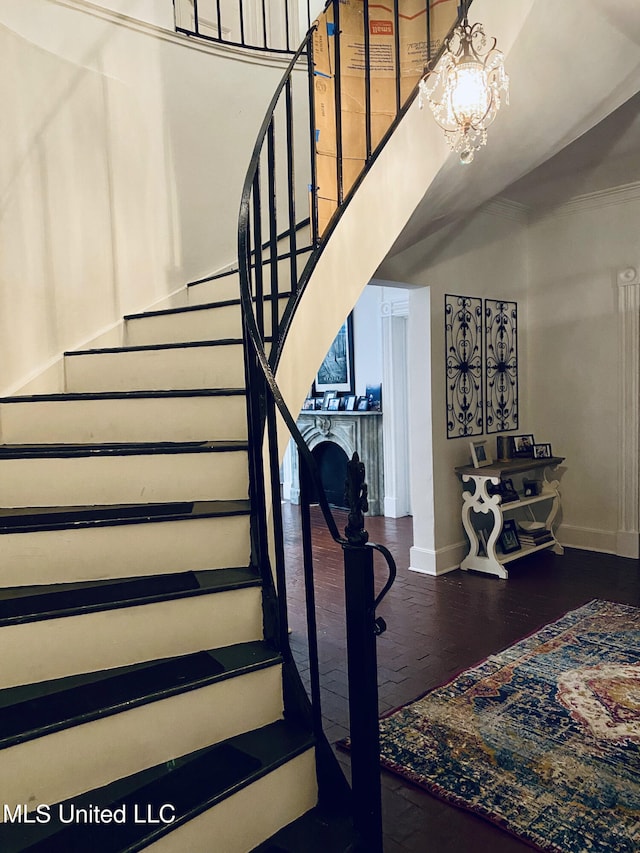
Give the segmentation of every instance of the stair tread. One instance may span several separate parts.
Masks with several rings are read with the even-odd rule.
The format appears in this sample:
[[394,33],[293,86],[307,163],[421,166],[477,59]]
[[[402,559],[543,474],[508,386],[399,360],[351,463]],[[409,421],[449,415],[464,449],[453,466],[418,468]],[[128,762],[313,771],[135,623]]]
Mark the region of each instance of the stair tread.
[[281,656],[263,641],[253,641],[232,646],[90,673],[66,677],[36,684],[0,690],[0,750],[59,730],[91,721],[137,706],[273,665],[281,661]]
[[203,341],[173,342],[126,346],[95,348],[89,349],[68,351],[63,354],[66,357],[85,355],[116,354],[138,351],[147,351],[173,349],[183,349],[203,347],[229,346],[242,345],[243,342],[241,338],[228,338]]
[[[0,847],[4,853],[16,853],[27,850],[37,853],[85,853],[88,849],[96,853],[123,853],[141,849],[146,845],[309,749],[313,746],[313,739],[307,730],[281,719],[262,728],[233,737],[223,742],[157,766],[86,793],[62,804],[62,815],[68,819],[72,804],[77,808],[115,809],[124,807],[125,823],[74,823],[64,826],[57,819],[61,812],[60,803],[50,807],[51,823],[28,826],[5,823],[0,826]],[[175,811],[175,820],[171,825],[137,823],[134,819],[136,805],[143,816],[149,807],[157,817],[159,807],[169,803]]]
[[254,567],[236,567],[131,578],[24,587],[8,587],[0,589],[0,627],[47,619],[59,618],[103,610],[134,606],[261,585],[260,576]]
[[35,532],[41,530],[63,529],[72,527],[76,529],[84,527],[157,522],[247,514],[250,507],[248,499],[247,500],[180,502],[145,504],[130,504],[72,507],[0,508],[0,534]]
[[248,449],[247,441],[237,440],[220,440],[214,441],[169,442],[92,443],[80,444],[75,443],[65,444],[0,444],[0,459],[54,457],[118,456],[176,454],[208,452],[240,451]]
[[317,807],[308,812],[253,849],[250,853],[328,853],[346,853],[355,849],[356,835],[351,818],[328,814]]
[[[124,320],[143,319],[150,317],[154,317],[169,316],[232,306],[241,306],[241,298],[231,298],[222,300],[203,303],[199,304],[147,311],[124,315]],[[278,298],[288,298],[292,295],[291,291],[278,292]],[[265,300],[269,301],[273,300],[271,294],[265,294]]]
[[63,392],[46,394],[24,395],[19,395],[0,397],[0,404],[9,403],[70,401],[95,400],[131,399],[177,398],[223,396],[246,396],[246,388],[197,389],[174,389],[123,391],[75,392]]

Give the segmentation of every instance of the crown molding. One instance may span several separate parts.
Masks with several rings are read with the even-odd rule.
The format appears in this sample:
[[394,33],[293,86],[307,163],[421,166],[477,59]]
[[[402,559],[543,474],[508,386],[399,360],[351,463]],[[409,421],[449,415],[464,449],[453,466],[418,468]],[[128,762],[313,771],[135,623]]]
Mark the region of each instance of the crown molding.
[[584,212],[632,202],[640,201],[640,181],[629,183],[575,196],[557,207],[530,206],[498,196],[487,204],[484,209],[487,213],[525,223],[535,216],[564,217]]
[[552,216],[566,216],[585,211],[623,204],[640,200],[640,181],[630,183],[576,196],[560,206],[552,212]]
[[484,211],[491,215],[501,218],[521,223],[527,223],[531,210],[527,205],[498,196],[487,203],[484,207]]

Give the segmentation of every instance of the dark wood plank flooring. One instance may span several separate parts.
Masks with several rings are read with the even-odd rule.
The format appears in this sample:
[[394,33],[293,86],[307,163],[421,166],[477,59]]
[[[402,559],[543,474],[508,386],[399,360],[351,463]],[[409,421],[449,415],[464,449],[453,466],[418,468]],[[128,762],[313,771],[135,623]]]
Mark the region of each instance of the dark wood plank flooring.
[[[388,546],[398,563],[398,579],[378,612],[387,621],[388,631],[378,639],[379,709],[381,714],[410,701],[572,609],[597,597],[640,606],[640,561],[569,549],[560,557],[547,550],[510,564],[510,578],[505,581],[481,574],[455,571],[437,578],[409,572],[409,549],[412,543],[412,518],[391,519],[367,518],[370,539]],[[386,853],[522,853],[532,848],[487,821],[451,806],[383,771],[383,813]],[[312,508],[324,725],[331,743],[348,734],[348,717],[342,553],[325,531],[319,512]],[[289,582],[291,643],[303,676],[307,669],[306,629],[299,538],[298,507],[283,503]],[[384,562],[375,558],[381,586],[385,576]],[[350,758],[340,751],[338,757],[348,774]],[[346,513],[334,512],[341,528],[346,524]]]

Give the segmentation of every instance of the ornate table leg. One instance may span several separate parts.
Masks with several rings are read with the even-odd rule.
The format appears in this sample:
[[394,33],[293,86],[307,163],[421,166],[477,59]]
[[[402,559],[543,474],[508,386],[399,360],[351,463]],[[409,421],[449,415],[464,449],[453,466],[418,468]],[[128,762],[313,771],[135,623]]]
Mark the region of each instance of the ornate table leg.
[[[489,484],[497,485],[500,481],[498,477],[493,476],[471,475],[463,474],[462,479],[465,483],[473,481],[475,488],[473,493],[466,490],[463,493],[462,522],[470,542],[470,549],[468,554],[462,562],[460,567],[465,570],[474,569],[496,575],[504,579],[508,578],[508,572],[502,563],[498,559],[496,551],[496,544],[502,529],[502,514],[500,510],[501,497],[497,494],[489,495],[487,489]],[[489,535],[486,547],[486,556],[480,556],[478,534],[471,520],[471,511],[484,514],[491,513],[493,517],[493,525]]]
[[552,496],[549,513],[545,521],[545,526],[553,536],[554,544],[551,548],[556,554],[562,555],[564,552],[564,548],[557,540],[553,524],[560,506],[559,480],[548,480],[547,476],[549,469],[545,467],[543,477],[543,488],[544,492]]

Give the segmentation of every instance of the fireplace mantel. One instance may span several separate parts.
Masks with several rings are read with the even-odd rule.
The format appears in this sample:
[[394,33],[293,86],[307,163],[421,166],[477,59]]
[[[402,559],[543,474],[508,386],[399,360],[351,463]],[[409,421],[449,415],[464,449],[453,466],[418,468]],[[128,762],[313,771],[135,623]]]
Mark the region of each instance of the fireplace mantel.
[[[343,449],[349,459],[356,450],[365,466],[368,491],[369,515],[384,515],[382,412],[331,412],[323,410],[301,411],[297,419],[297,425],[310,450],[324,442],[333,442]],[[291,498],[292,503],[299,503],[299,469],[297,452],[292,452],[292,475]]]

